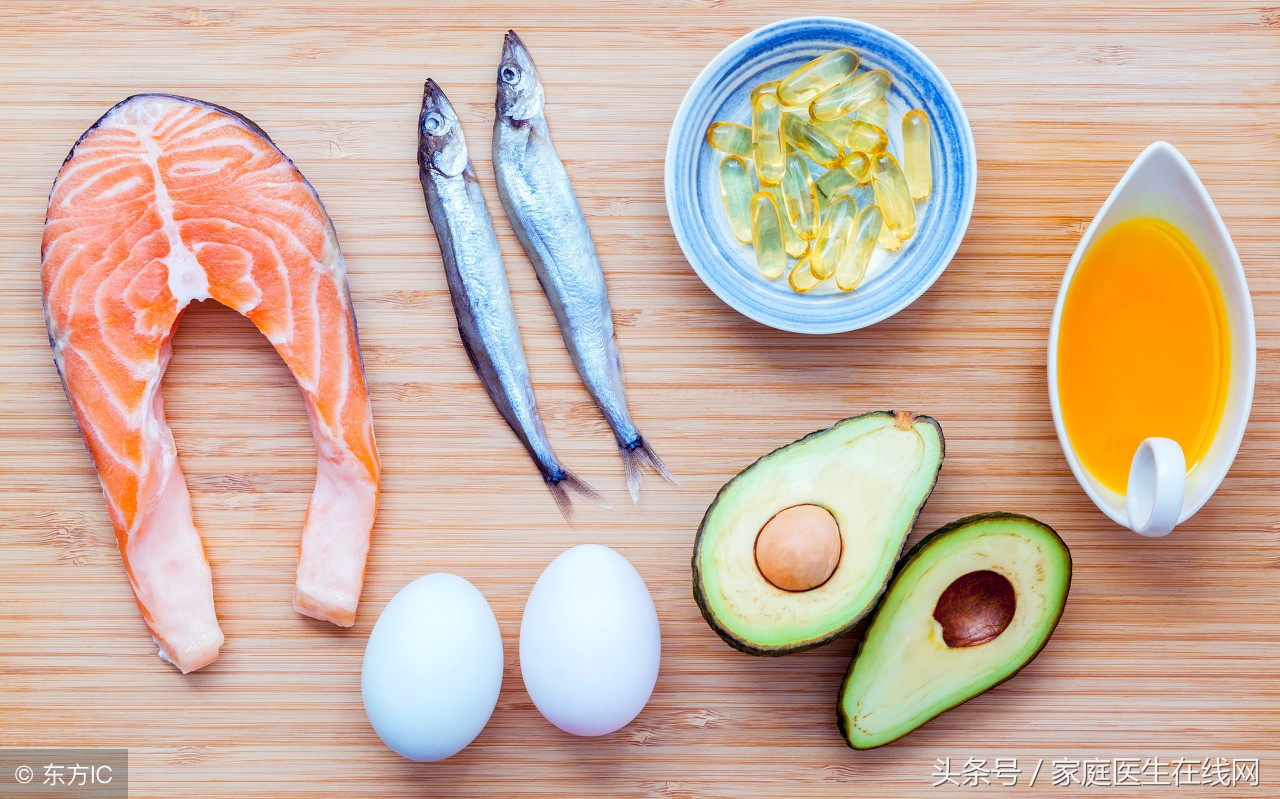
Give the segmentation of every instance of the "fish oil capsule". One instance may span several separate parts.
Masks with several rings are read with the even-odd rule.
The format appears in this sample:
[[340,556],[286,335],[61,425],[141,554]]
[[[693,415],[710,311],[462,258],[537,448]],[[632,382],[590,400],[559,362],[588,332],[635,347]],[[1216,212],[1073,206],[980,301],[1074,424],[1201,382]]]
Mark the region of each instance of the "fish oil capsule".
[[846,171],[841,167],[836,167],[823,173],[815,182],[816,199],[820,211],[826,208],[836,198],[852,191],[857,185],[857,181]]
[[714,148],[722,152],[748,160],[752,160],[752,133],[751,128],[740,124],[729,122],[717,122],[709,127],[706,137],[709,144]]
[[844,142],[855,120],[854,118],[846,116],[842,116],[831,120],[819,121],[811,121],[813,125],[826,134],[832,139],[837,142]]
[[850,195],[840,195],[823,214],[821,228],[810,255],[810,268],[816,278],[823,280],[835,274],[839,262],[852,237],[857,210],[856,203]]
[[820,221],[817,205],[816,191],[805,159],[794,152],[787,155],[787,163],[781,187],[787,219],[790,225],[802,239],[811,240],[817,236]]
[[782,216],[782,225],[784,241],[784,248],[789,256],[793,258],[803,257],[809,253],[811,241],[804,239],[788,221],[786,215],[785,203],[780,185],[765,188],[772,196]]
[[904,166],[904,172],[912,199],[916,201],[927,199],[931,192],[932,177],[931,170],[931,151],[930,122],[924,111],[917,109],[907,113],[902,120]]
[[857,112],[856,117],[858,120],[866,122],[887,131],[888,127],[888,110],[887,101],[883,97],[865,105]]
[[719,176],[721,191],[731,231],[738,240],[744,243],[750,243],[752,238],[750,204],[754,191],[750,168],[742,158],[730,155],[722,160],[719,169]]
[[792,289],[797,293],[803,294],[820,284],[822,281],[815,276],[810,268],[810,256],[801,259],[791,271],[789,278],[789,283]]
[[872,159],[872,180],[876,202],[883,217],[884,227],[891,235],[881,235],[880,242],[886,249],[895,250],[915,233],[915,209],[905,177],[897,161],[891,153],[883,152],[874,155]]
[[775,95],[764,93],[758,96],[754,102],[752,126],[752,155],[757,174],[762,184],[775,185],[780,182],[785,170],[785,143],[783,138],[781,105]]
[[855,151],[869,153],[884,151],[888,145],[888,137],[884,129],[864,121],[852,120],[850,126],[843,141],[846,151]]
[[881,98],[891,86],[890,74],[884,70],[872,70],[832,87],[816,97],[810,107],[811,118],[815,120],[830,120],[854,111],[867,104]]
[[882,226],[882,215],[878,207],[872,203],[859,211],[853,225],[853,235],[838,264],[835,276],[837,287],[843,291],[851,291],[859,285],[865,276],[868,263],[878,240]]
[[776,186],[765,186],[762,190],[768,192],[773,198],[782,218],[782,227],[784,247],[788,256],[795,258],[804,257],[810,251],[810,242],[802,238],[787,219],[785,202],[781,185]]
[[856,186],[864,184],[864,179],[870,180],[870,155],[860,152],[852,152],[843,159],[840,166],[827,171],[815,181],[816,198],[820,211],[838,196],[851,192]]
[[784,218],[782,224],[784,236],[784,248],[789,256],[793,258],[802,258],[808,255],[811,250],[811,241],[803,239],[788,222]]
[[776,96],[780,81],[770,81],[756,86],[752,91],[750,97],[750,101],[753,107],[757,98],[762,94],[772,94]]
[[812,125],[809,121],[798,115],[784,114],[782,123],[785,138],[788,143],[820,165],[829,168],[838,165],[843,157],[844,151],[840,144]]
[[[779,81],[772,81],[757,86],[752,92],[750,96],[752,104],[754,107],[755,99],[762,94],[770,94],[776,97]],[[785,114],[797,114],[808,120],[809,114],[808,106],[790,106],[783,103],[781,111]]]
[[768,192],[762,191],[755,194],[750,201],[751,235],[757,264],[762,274],[770,280],[780,277],[787,268],[787,256],[783,239],[783,220],[773,196]]
[[857,185],[861,186],[869,184],[871,178],[870,173],[871,160],[872,154],[857,151],[849,154],[841,163],[842,168],[857,180]]
[[831,51],[799,67],[780,82],[777,92],[780,101],[787,105],[803,105],[810,102],[825,90],[846,80],[856,72],[859,64],[859,56],[852,50],[845,48]]

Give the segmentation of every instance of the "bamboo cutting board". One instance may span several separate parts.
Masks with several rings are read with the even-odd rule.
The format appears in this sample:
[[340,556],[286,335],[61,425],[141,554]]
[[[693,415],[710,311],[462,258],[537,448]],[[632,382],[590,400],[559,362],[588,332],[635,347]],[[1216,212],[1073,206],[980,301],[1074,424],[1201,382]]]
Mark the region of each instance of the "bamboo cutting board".
[[[1273,398],[1280,383],[1280,109],[1280,9],[1207,3],[971,3],[483,3],[464,8],[370,0],[263,7],[0,2],[0,536],[0,744],[128,747],[134,797],[745,796],[1101,795],[1047,784],[1049,758],[1218,756],[1261,759],[1260,788],[1141,788],[1142,793],[1280,796],[1280,540],[1280,419]],[[385,476],[359,621],[348,631],[298,616],[290,607],[297,544],[314,476],[314,453],[297,387],[266,341],[235,312],[207,303],[189,310],[176,339],[164,396],[214,573],[216,602],[227,642],[217,663],[185,678],[156,657],[121,566],[96,478],[52,366],[40,309],[39,246],[47,191],[69,146],[108,106],[137,91],[169,91],[229,106],[261,124],[315,185],[333,217],[346,254]],[[949,445],[940,480],[911,540],[963,514],[1000,509],[1028,513],[1054,526],[1073,549],[1076,580],[1059,630],[1039,659],[1013,680],[878,752],[848,750],[835,729],[834,699],[856,637],[785,659],[756,659],[728,649],[703,622],[691,597],[689,554],[700,515],[720,485],[762,453],[849,415],[893,407],[939,418]],[[910,39],[948,74],[972,120],[979,161],[978,202],[961,251],[936,285],[900,315],[859,333],[813,339],[761,328],[722,305],[696,278],[681,255],[666,219],[661,169],[668,126],[688,84],[721,47],[765,22],[815,12],[856,16]],[[1165,540],[1144,540],[1109,523],[1074,483],[1054,437],[1045,388],[1046,341],[1055,292],[1078,237],[1133,157],[1160,137],[1178,146],[1198,169],[1233,235],[1250,281],[1258,324],[1258,386],[1251,423],[1232,472],[1208,506]],[[650,478],[639,507],[630,505],[612,439],[572,368],[543,295],[496,201],[488,157],[496,61],[508,26],[527,41],[546,80],[550,122],[602,253],[637,423],[682,480],[679,489]],[[582,507],[580,529],[566,528],[526,456],[487,399],[458,342],[439,257],[415,175],[415,122],[424,78],[435,77],[459,108],[505,251],[517,312],[550,437],[567,464],[607,494],[614,510]],[[516,655],[522,604],[541,569],[563,549],[586,541],[614,546],[632,561],[652,590],[664,632],[662,671],[650,705],[632,725],[599,740],[575,739],[544,722],[523,690]],[[382,746],[364,717],[358,684],[363,645],[381,607],[409,580],[437,570],[467,577],[490,599],[503,633],[507,668],[497,711],[474,745],[442,764],[409,764]],[[1015,787],[932,788],[937,758],[1018,758],[1024,773]],[[1044,759],[1040,784],[1026,787],[1032,766]]]

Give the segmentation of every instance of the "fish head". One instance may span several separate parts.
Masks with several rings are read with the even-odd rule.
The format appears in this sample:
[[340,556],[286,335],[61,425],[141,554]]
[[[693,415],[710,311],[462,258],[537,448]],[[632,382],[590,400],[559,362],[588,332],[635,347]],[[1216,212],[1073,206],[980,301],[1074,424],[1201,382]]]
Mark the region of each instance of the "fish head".
[[507,31],[500,64],[498,70],[498,88],[496,106],[499,117],[517,126],[541,114],[544,102],[544,92],[539,73],[526,47],[514,31]]
[[446,96],[436,83],[430,79],[425,83],[423,101],[419,121],[419,164],[424,171],[433,170],[447,177],[454,177],[463,173],[469,161],[467,148],[459,120]]

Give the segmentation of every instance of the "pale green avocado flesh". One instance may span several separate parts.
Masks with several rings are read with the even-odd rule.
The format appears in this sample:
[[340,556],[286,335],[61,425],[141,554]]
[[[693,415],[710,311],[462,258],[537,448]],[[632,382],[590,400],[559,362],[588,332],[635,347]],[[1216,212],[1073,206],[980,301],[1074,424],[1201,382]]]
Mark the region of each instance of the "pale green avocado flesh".
[[907,555],[872,618],[842,686],[838,702],[838,723],[849,745],[857,749],[869,749],[892,742],[940,714],[984,692],[1016,674],[1034,658],[1046,644],[1061,615],[1071,580],[1071,558],[1068,548],[1051,528],[1029,517],[1001,513],[967,517],[930,534]]
[[[755,655],[780,655],[815,647],[843,635],[869,611],[884,589],[917,516],[935,484],[945,450],[941,429],[935,420],[906,413],[876,412],[848,419],[766,455],[726,484],[708,509],[698,533],[693,556],[694,594],[706,621],[729,645]],[[831,513],[840,529],[841,551],[835,570],[823,584],[805,591],[785,591],[764,578],[755,559],[755,543],[762,527],[779,511],[801,504],[818,505]]]

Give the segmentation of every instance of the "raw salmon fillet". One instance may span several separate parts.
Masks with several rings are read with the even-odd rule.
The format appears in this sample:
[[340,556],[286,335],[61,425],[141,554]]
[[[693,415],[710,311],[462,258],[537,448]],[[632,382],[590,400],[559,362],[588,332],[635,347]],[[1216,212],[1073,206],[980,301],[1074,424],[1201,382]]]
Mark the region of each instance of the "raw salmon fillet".
[[213,662],[224,639],[215,614],[210,571],[162,403],[161,384],[178,318],[189,302],[212,298],[248,317],[274,345],[302,389],[318,453],[317,479],[302,537],[293,606],[301,613],[348,627],[354,621],[377,504],[380,466],[344,263],[333,226],[314,189],[257,125],[226,109],[173,95],[134,95],[111,109],[80,138],[63,164],[50,195],[42,247],[43,306],[55,363],[101,482],[123,560],[142,614],[164,657],[186,673]]

